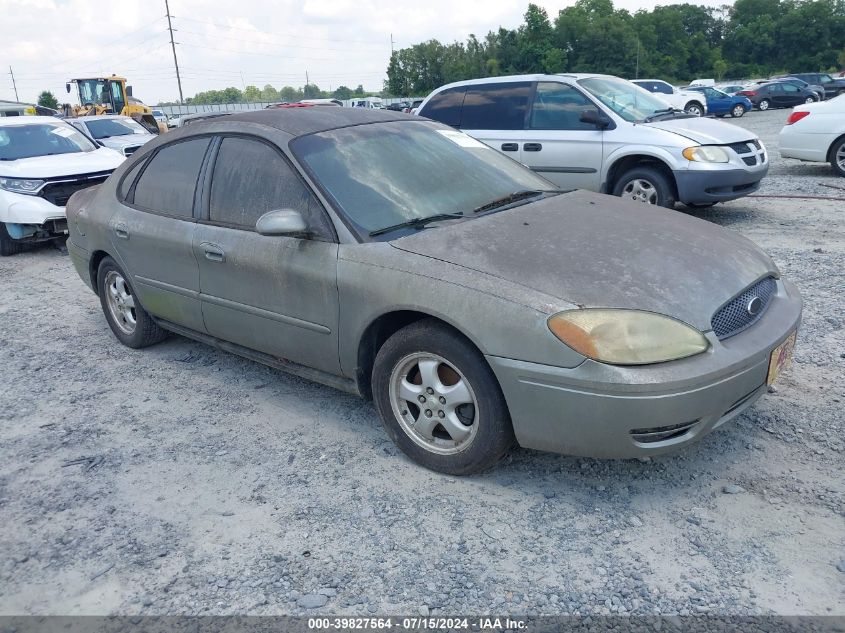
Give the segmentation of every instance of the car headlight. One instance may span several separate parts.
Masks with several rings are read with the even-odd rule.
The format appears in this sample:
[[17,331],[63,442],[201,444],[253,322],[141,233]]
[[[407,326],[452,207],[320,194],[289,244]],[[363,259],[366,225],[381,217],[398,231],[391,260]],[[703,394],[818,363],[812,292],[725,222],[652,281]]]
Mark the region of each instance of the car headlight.
[[11,192],[24,194],[35,195],[44,183],[43,180],[12,178],[8,178],[0,177],[0,188]]
[[729,157],[726,151],[720,147],[716,146],[696,146],[683,149],[682,154],[687,160],[692,161],[714,163],[725,163],[729,162]]
[[548,327],[556,337],[579,353],[595,360],[610,364],[631,365],[657,363],[680,359],[701,353],[709,349],[709,343],[701,332],[673,318],[649,312],[621,309],[576,309],[555,314],[548,319]]

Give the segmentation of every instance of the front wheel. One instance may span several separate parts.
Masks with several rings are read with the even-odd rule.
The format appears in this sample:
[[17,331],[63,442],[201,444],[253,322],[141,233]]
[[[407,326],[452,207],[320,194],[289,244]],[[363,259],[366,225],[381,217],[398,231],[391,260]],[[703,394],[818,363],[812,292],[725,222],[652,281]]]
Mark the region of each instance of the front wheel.
[[732,118],[738,118],[742,117],[745,113],[745,108],[741,105],[737,105],[732,108],[731,113]]
[[650,167],[643,166],[634,168],[624,173],[617,181],[612,193],[622,198],[638,202],[672,208],[676,200],[673,187],[669,180],[660,170]]
[[686,113],[696,116],[703,116],[704,112],[704,109],[702,105],[696,102],[691,102],[686,105],[685,110]]
[[9,256],[17,254],[23,250],[23,245],[18,241],[11,237],[4,222],[0,222],[0,256]]
[[103,311],[110,328],[121,343],[131,348],[138,349],[157,343],[166,338],[167,332],[158,326],[141,305],[128,278],[111,257],[105,257],[99,265],[97,279],[97,288]]
[[432,470],[457,475],[476,473],[493,466],[515,443],[509,412],[497,380],[485,359],[471,343],[460,334],[433,319],[424,319],[399,330],[385,342],[377,354],[372,375],[373,396],[376,408],[387,433],[403,452],[416,462]]
[[759,102],[758,107],[759,111],[766,111],[770,108],[770,104],[769,100],[765,99],[764,99]]
[[805,104],[809,104],[813,103],[817,101],[817,99],[813,97],[807,97],[804,102]]
[[831,164],[835,172],[840,176],[845,176],[845,137],[837,141],[831,149]]

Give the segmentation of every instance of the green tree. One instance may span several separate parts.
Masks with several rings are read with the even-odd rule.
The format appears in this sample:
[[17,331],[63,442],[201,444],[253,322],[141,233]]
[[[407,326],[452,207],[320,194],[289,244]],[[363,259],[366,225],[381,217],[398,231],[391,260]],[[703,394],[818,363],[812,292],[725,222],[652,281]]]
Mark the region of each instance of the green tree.
[[308,99],[321,98],[323,95],[322,91],[316,85],[312,84],[308,84],[304,86],[303,91],[304,98]]
[[357,96],[364,96],[365,92],[363,87],[362,84],[359,84],[354,91],[354,95]]
[[248,102],[252,102],[263,101],[262,93],[255,85],[249,85],[244,88],[243,95],[244,99]]
[[37,105],[53,109],[59,109],[59,104],[56,98],[52,92],[44,90],[40,93],[37,100]]
[[342,100],[346,100],[351,99],[353,95],[353,91],[349,88],[345,86],[341,85],[332,93],[332,97],[336,99]]

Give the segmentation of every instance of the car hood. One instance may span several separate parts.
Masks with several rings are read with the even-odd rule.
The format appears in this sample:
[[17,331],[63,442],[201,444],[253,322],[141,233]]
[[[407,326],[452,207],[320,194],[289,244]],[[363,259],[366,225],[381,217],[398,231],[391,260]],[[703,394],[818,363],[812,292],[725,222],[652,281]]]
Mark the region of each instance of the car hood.
[[422,231],[390,242],[397,249],[440,260],[512,282],[581,307],[603,307],[637,309],[671,316],[704,331],[711,330],[710,320],[717,308],[765,275],[779,275],[773,261],[754,244],[737,233],[674,211],[578,190],[476,219]]
[[124,156],[109,148],[99,148],[93,151],[43,156],[0,162],[0,175],[8,177],[33,178],[50,178],[114,170],[123,162]]
[[154,139],[156,135],[148,134],[133,134],[129,135],[111,137],[98,140],[107,147],[121,151],[127,147],[133,147],[140,146]]
[[656,121],[642,125],[678,134],[702,145],[720,145],[746,141],[756,138],[756,135],[740,127],[710,118],[697,117],[693,118],[669,119]]

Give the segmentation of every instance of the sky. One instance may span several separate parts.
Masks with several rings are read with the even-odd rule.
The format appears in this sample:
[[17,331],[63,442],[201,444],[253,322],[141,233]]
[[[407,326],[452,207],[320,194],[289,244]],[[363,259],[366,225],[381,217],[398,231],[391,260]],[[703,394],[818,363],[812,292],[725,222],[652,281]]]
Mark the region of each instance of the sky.
[[[285,85],[300,87],[308,80],[326,91],[344,85],[354,89],[360,83],[369,91],[381,91],[391,50],[391,36],[396,50],[433,38],[445,43],[464,40],[471,32],[480,37],[500,26],[516,28],[521,22],[529,0],[295,0],[257,1],[169,0],[184,98],[203,90],[271,84],[278,89]],[[166,19],[165,0],[141,2],[92,2],[88,0],[0,0],[2,20],[0,51],[4,66],[12,66],[20,101],[34,102],[41,90],[51,90],[61,103],[76,100],[65,92],[65,82],[70,78],[116,74],[128,77],[134,95],[148,104],[178,100],[178,90]],[[616,7],[634,11],[682,0],[615,0]],[[0,99],[15,99],[9,68],[0,67]],[[575,0],[538,0],[552,19],[563,9]],[[697,4],[721,5],[723,0],[697,0]]]

